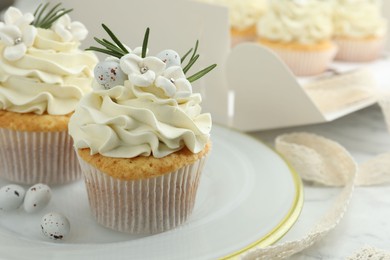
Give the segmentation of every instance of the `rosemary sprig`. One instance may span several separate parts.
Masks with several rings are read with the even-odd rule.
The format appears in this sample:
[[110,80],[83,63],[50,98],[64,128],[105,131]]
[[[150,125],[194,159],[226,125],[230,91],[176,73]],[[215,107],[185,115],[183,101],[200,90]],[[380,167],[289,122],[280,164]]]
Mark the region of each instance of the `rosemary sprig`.
[[184,62],[187,57],[193,50],[193,48],[191,48],[181,59],[181,64]]
[[110,40],[104,39],[100,39],[94,36],[94,40],[104,48],[94,47],[96,46],[91,46],[85,50],[89,50],[103,53],[112,56],[119,58],[120,58],[129,53],[127,49],[111,30],[104,24],[102,24],[103,29],[105,30],[110,37],[113,42],[108,41]]
[[202,70],[187,78],[187,79],[189,82],[193,82],[199,79],[208,73],[212,70],[218,65],[214,64]]
[[183,69],[184,74],[186,74],[189,70],[195,63],[198,60],[199,56],[198,54],[196,55],[192,58],[191,58],[189,62]]
[[102,24],[102,26],[107,33],[111,38],[117,45],[120,49],[121,49],[126,53],[128,53],[128,51],[125,47],[121,42],[109,28],[104,24]]
[[194,50],[191,59],[190,57],[190,61],[193,60],[197,53],[199,42],[199,40],[197,40],[195,44]]
[[[192,51],[191,59],[190,57],[190,59],[186,66],[183,69],[184,74],[186,74],[194,64],[195,64],[199,57],[199,54],[197,54],[198,47],[199,45],[199,41],[197,40],[195,44],[195,47],[190,49],[182,58],[181,60],[182,64],[188,55],[189,56]],[[213,64],[189,77],[187,77],[187,79],[189,82],[193,82],[199,79],[208,73],[212,70],[218,65],[214,64]]]
[[47,11],[48,7],[51,4],[47,3],[43,5],[41,3],[37,8],[34,13],[35,20],[31,24],[38,28],[49,29],[55,21],[56,21],[61,17],[68,13],[72,12],[73,10],[74,9],[69,9],[61,8],[61,3],[57,4]]

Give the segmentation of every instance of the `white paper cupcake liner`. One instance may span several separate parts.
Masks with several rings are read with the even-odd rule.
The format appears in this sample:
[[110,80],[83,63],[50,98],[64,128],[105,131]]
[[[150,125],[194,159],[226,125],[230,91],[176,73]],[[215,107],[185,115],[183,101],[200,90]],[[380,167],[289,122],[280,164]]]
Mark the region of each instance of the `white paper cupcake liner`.
[[327,50],[317,51],[299,51],[283,49],[271,48],[284,62],[296,76],[309,76],[319,74],[323,72],[328,68],[335,56],[337,51],[337,47],[335,45]]
[[384,50],[385,44],[385,38],[380,38],[373,40],[364,40],[340,39],[335,39],[334,42],[338,45],[339,49],[335,59],[340,61],[361,62],[366,62],[373,61],[379,58]]
[[38,183],[53,184],[60,184],[65,183],[79,179],[82,175],[73,147],[73,143],[67,131],[57,132],[31,132],[17,131],[0,128],[0,177],[16,183],[27,184],[29,185]]
[[163,232],[174,228],[184,223],[191,214],[194,206],[199,181],[206,158],[206,156],[191,164],[175,171],[161,176],[148,179],[138,180],[122,180],[114,178],[100,171],[89,164],[79,157],[79,161],[84,175],[91,210],[98,223],[106,227],[119,231],[134,234],[151,234]]

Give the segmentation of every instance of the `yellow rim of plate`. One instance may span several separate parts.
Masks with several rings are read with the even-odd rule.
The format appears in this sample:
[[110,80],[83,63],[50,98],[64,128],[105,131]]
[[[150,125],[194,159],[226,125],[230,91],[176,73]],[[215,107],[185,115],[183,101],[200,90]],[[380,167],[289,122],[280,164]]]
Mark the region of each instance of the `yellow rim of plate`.
[[274,152],[285,162],[289,169],[292,176],[296,192],[294,200],[292,205],[286,216],[282,219],[280,223],[273,228],[270,232],[258,240],[243,248],[235,252],[221,258],[221,260],[228,260],[237,259],[238,256],[253,248],[258,247],[262,248],[271,245],[275,243],[279,240],[290,230],[297,220],[302,210],[303,206],[303,185],[298,173],[297,173],[281,154],[271,147],[261,142],[261,140],[255,138],[247,134],[241,132],[234,129],[229,129],[231,130],[247,136],[265,145]]

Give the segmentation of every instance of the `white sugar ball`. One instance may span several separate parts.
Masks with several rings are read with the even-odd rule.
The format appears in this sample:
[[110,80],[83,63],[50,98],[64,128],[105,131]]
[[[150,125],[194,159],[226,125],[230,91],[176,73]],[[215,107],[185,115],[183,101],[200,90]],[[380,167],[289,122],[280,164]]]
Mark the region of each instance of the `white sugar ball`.
[[172,50],[164,50],[157,54],[156,57],[160,59],[165,63],[167,68],[173,66],[181,66],[181,60],[180,56],[176,51]]
[[20,207],[23,202],[23,201],[25,194],[25,189],[19,185],[15,185],[11,184],[3,187],[0,190],[0,211],[8,211],[15,210]]
[[51,197],[52,196],[50,187],[44,184],[36,184],[28,189],[25,196],[24,203],[24,210],[29,213],[35,212],[40,210],[47,206],[47,205],[50,201]]
[[43,234],[48,238],[55,240],[61,240],[63,239],[69,234],[70,230],[70,223],[68,219],[63,215],[62,214],[53,212],[54,213],[49,213],[43,216],[42,220],[41,221],[41,229]]

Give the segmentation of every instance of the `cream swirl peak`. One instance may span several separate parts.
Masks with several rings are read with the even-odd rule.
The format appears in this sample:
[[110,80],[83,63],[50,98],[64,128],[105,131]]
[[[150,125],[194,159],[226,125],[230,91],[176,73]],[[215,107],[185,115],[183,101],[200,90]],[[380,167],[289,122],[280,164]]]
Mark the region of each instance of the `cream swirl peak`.
[[[105,48],[91,47],[89,48],[112,55],[97,65],[95,71],[94,91],[83,97],[69,123],[69,132],[77,149],[89,148],[92,154],[99,153],[104,156],[119,158],[131,158],[139,156],[152,156],[160,158],[186,147],[193,153],[197,153],[203,150],[209,139],[212,124],[210,114],[201,112],[201,95],[193,92],[191,82],[195,81],[213,69],[216,65],[212,65],[189,77],[185,75],[200,56],[197,53],[198,43],[181,58],[178,53],[173,50],[165,50],[154,56],[147,56],[147,46],[149,34],[149,28],[146,32],[142,48],[137,48],[133,51],[119,41],[109,28],[103,25],[103,27],[114,41],[94,39]],[[190,57],[187,65],[183,65],[187,57]]]
[[258,22],[258,33],[260,37],[273,41],[288,43],[310,44],[317,43],[328,40],[331,38],[333,32],[332,15],[333,8],[332,1],[314,0],[279,0],[275,1],[271,1],[270,7],[268,11]]
[[336,0],[337,4],[334,13],[334,33],[336,37],[366,38],[369,37],[382,37],[386,34],[387,26],[387,22],[381,13],[381,1],[377,0]]
[[[58,4],[45,14],[41,14],[37,19],[32,13],[22,14],[18,9],[11,7],[5,12],[4,23],[0,23],[0,110],[6,110],[21,113],[32,112],[38,114],[64,115],[73,112],[80,98],[89,91],[93,76],[93,69],[97,62],[97,57],[91,52],[86,52],[79,49],[80,41],[86,37],[87,32],[84,26],[78,22],[71,22],[67,14],[69,10],[60,9]],[[60,30],[61,24],[67,28],[67,34]],[[54,28],[41,28],[42,22],[44,26]],[[40,10],[44,7],[40,6],[36,13]],[[62,32],[57,34],[56,30]],[[64,34],[68,36],[65,40]]]

